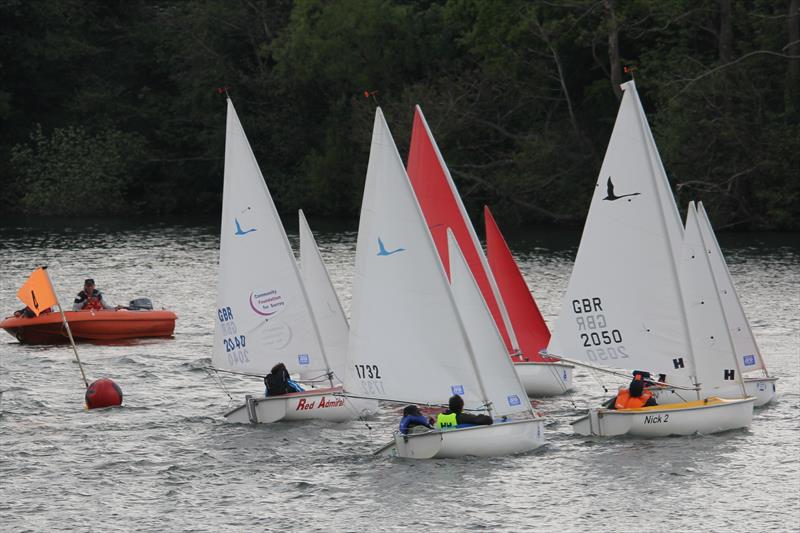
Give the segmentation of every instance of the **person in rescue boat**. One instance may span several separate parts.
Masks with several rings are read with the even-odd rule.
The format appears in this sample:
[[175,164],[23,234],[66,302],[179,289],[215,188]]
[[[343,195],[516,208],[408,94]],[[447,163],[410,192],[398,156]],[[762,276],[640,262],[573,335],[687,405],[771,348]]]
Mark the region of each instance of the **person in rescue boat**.
[[[32,318],[36,316],[33,310],[26,306],[22,309],[18,310],[13,313],[13,316],[19,318]],[[52,308],[48,308],[40,312],[40,314],[46,314],[52,312]]]
[[277,396],[297,392],[303,392],[303,388],[290,378],[290,374],[283,363],[277,363],[264,378],[265,390],[265,396]]
[[630,384],[628,389],[620,389],[614,403],[613,409],[624,409],[646,407],[658,405],[652,392],[645,387],[645,382],[640,374],[636,374]]
[[477,425],[492,425],[493,421],[491,417],[487,415],[476,415],[463,413],[464,402],[462,397],[457,394],[449,398],[449,409],[437,416],[436,429],[452,429],[460,427],[465,427]]
[[73,311],[90,310],[100,310],[105,309],[107,310],[120,309],[120,306],[109,305],[103,298],[102,292],[95,288],[95,281],[90,278],[85,280],[83,290],[79,292],[73,303]]
[[401,433],[405,435],[412,429],[416,427],[425,427],[429,429],[433,429],[434,420],[430,417],[424,417],[416,405],[407,405],[403,411],[403,417],[401,420],[399,429]]

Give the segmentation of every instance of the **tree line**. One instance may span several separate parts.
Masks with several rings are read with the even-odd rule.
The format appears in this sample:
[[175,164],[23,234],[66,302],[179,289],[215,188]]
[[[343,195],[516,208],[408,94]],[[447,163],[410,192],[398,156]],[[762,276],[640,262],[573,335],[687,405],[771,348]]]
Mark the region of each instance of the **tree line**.
[[220,208],[223,168],[226,87],[233,100],[278,207],[285,212],[301,207],[316,215],[355,217],[359,210],[376,103],[383,108],[403,155],[407,149],[414,106],[420,104],[471,213],[488,203],[508,224],[535,222],[580,225],[584,219],[618,107],[619,85],[633,75],[680,206],[692,199],[704,200],[717,227],[800,230],[800,0],[197,0],[1,0],[0,7],[0,211],[9,214],[107,215],[217,212]]

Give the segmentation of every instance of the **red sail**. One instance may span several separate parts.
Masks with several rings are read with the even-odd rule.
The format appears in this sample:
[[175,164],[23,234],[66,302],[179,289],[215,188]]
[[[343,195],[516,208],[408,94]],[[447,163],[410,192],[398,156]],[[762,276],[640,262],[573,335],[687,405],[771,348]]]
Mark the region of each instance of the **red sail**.
[[415,112],[407,168],[407,172],[444,267],[449,277],[449,264],[446,228],[451,228],[499,330],[509,353],[514,351],[497,302],[481,258],[482,250],[478,249],[479,243],[467,215],[448,170],[418,105]]
[[547,347],[551,334],[513,256],[488,207],[484,207],[488,261],[507,311],[524,361],[551,361],[540,356],[539,351]]

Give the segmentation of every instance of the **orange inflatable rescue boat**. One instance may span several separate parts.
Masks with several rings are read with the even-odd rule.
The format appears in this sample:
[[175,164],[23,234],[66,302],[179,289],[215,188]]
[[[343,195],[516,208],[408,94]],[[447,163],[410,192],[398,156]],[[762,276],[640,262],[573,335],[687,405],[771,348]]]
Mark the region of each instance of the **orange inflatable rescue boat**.
[[[117,310],[98,310],[64,311],[75,340],[92,341],[113,341],[125,339],[148,337],[170,337],[173,333],[177,314],[167,310],[136,310],[121,309]],[[0,323],[0,327],[22,343],[31,344],[56,344],[69,342],[60,313],[43,313],[36,317],[8,317]]]

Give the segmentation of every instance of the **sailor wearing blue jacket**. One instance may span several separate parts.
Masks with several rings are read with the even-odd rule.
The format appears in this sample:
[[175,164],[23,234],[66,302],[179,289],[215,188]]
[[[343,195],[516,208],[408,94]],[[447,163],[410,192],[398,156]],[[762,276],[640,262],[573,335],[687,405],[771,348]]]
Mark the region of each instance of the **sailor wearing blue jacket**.
[[412,428],[418,426],[423,426],[433,430],[433,420],[422,415],[419,409],[416,405],[407,405],[403,411],[403,417],[400,423],[400,432],[405,435]]

